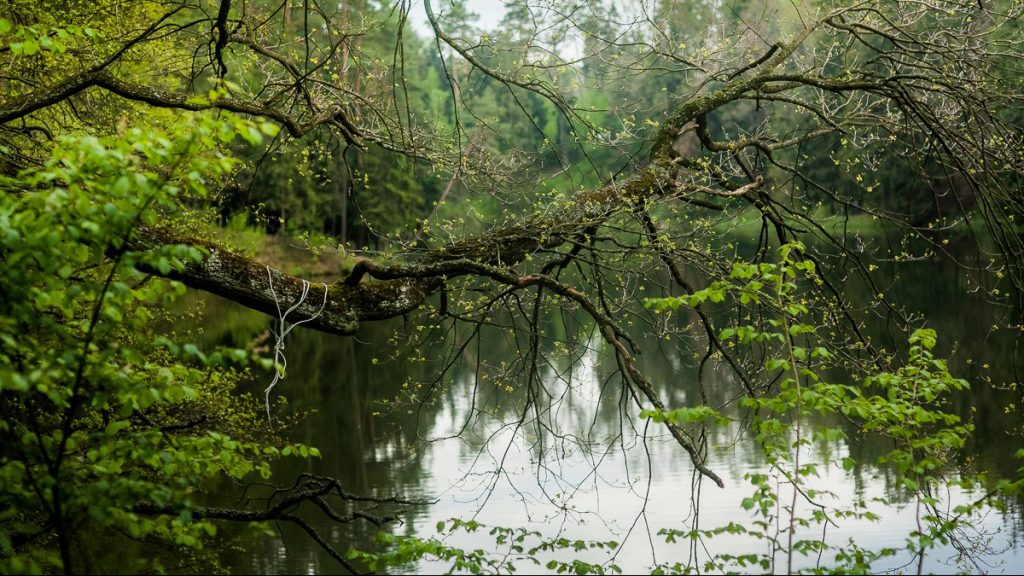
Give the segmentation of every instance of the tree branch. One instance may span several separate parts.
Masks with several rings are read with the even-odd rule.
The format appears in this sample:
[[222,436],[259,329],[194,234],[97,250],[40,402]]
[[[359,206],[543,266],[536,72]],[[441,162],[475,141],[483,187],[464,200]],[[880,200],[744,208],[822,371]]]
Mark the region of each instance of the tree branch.
[[325,124],[336,122],[346,127],[342,134],[350,144],[362,146],[355,128],[339,104],[334,104],[303,122],[273,107],[257,101],[226,97],[213,100],[203,97],[192,97],[185,94],[150,87],[119,79],[107,70],[101,69],[84,72],[65,79],[58,83],[0,104],[0,124],[21,118],[47,107],[57,104],[91,87],[99,87],[129,100],[140,102],[159,108],[170,108],[190,111],[221,110],[270,119],[282,125],[292,137],[298,138]]

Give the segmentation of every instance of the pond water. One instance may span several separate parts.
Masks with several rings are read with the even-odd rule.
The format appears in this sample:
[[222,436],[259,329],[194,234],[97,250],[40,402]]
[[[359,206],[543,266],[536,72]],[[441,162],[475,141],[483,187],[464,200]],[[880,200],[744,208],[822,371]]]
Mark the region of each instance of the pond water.
[[[755,518],[740,503],[754,491],[743,475],[767,469],[738,409],[726,412],[734,421],[709,429],[709,467],[725,480],[724,490],[696,476],[688,457],[661,427],[637,418],[638,409],[624,400],[607,350],[586,325],[551,325],[552,338],[543,340],[551,362],[537,372],[539,387],[552,395],[523,418],[524,387],[496,376],[518,368],[517,351],[524,341],[502,330],[486,331],[456,358],[450,351],[451,334],[425,335],[399,321],[370,327],[352,339],[296,329],[287,340],[288,375],[273,391],[288,400],[287,413],[303,413],[290,438],[320,448],[322,459],[286,460],[274,469],[280,483],[304,471],[339,478],[350,492],[421,499],[429,503],[403,507],[404,522],[387,528],[395,534],[437,537],[436,523],[453,518],[474,519],[487,526],[527,527],[550,537],[621,542],[616,551],[593,550],[579,556],[591,562],[613,561],[627,573],[648,572],[656,564],[707,560],[709,554],[765,553],[767,544],[727,534],[709,538],[695,551],[684,541],[667,543],[660,529],[714,528],[734,521],[749,527]],[[1022,416],[1008,405],[1021,406],[1019,393],[1001,389],[1000,384],[1015,381],[1016,339],[1007,330],[991,331],[993,324],[1006,323],[1010,309],[963,293],[970,280],[954,267],[924,262],[901,267],[903,293],[890,294],[923,315],[940,336],[939,356],[949,355],[953,374],[971,381],[972,391],[954,398],[950,410],[974,422],[977,431],[956,466],[986,472],[993,478],[1014,478],[1020,465],[1012,456],[1021,447]],[[917,521],[913,501],[900,500],[891,471],[872,464],[887,445],[846,425],[848,439],[813,446],[814,454],[837,461],[848,454],[859,463],[849,472],[837,465],[821,467],[815,485],[846,501],[886,497],[899,503],[888,508],[872,507],[882,520],[843,520],[825,531],[828,542],[842,544],[851,538],[869,550],[902,545]],[[340,573],[342,568],[305,535],[285,525],[275,535],[231,534],[224,558],[227,568],[241,573]],[[990,554],[980,554],[981,564],[960,564],[953,546],[940,546],[925,557],[924,572],[1024,572],[1021,505],[1017,500],[977,521]],[[642,367],[670,407],[698,405],[695,362],[651,337],[643,340]],[[212,298],[206,302],[206,336],[221,343],[245,345],[268,325],[265,318]],[[310,515],[321,534],[343,551],[352,546],[373,550],[376,527],[368,523],[334,524]],[[724,370],[707,379],[707,403],[724,405],[738,394],[738,384]],[[493,537],[485,530],[445,538],[451,546],[497,550]],[[905,556],[878,563],[879,570],[917,571]],[[419,562],[395,571],[436,573],[446,566]],[[539,557],[542,565],[515,562],[520,572],[534,572],[551,558],[571,559],[564,553]],[[425,403],[405,400],[418,383],[431,390]],[[952,491],[941,496],[952,506],[979,496]],[[445,380],[432,384],[432,375],[449,362],[452,366]],[[258,392],[270,379],[261,374],[251,385]],[[815,556],[797,560],[799,566],[814,566]],[[806,536],[821,536],[821,525],[807,529]],[[775,572],[785,571],[785,557],[778,556]],[[567,336],[580,342],[575,347],[558,343]],[[396,350],[412,348],[413,355],[393,357]],[[812,427],[836,422],[808,421]]]

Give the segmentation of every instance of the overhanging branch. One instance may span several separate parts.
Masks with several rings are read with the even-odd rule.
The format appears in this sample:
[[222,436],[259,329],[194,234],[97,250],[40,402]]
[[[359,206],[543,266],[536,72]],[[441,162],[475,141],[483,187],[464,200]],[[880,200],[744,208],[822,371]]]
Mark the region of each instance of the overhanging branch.
[[19,119],[42,109],[55,105],[91,87],[102,88],[126,99],[143,103],[159,108],[170,108],[190,111],[223,110],[239,114],[261,117],[275,121],[285,128],[292,137],[299,138],[321,125],[335,123],[346,128],[340,131],[350,144],[360,145],[359,134],[339,104],[333,104],[302,121],[283,112],[279,109],[257,101],[228,97],[213,99],[189,96],[185,94],[137,84],[118,78],[106,69],[83,72],[44,88],[0,104],[0,124]]

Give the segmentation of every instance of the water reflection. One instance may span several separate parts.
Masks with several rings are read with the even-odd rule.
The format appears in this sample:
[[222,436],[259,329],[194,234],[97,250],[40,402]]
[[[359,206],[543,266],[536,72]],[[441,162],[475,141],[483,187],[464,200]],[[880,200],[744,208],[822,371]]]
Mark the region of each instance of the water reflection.
[[[288,398],[290,411],[312,411],[293,431],[292,439],[321,448],[323,460],[285,461],[274,473],[283,480],[305,471],[342,479],[349,491],[384,496],[398,494],[437,502],[405,508],[405,523],[391,527],[398,534],[432,536],[438,521],[460,516],[495,526],[525,526],[550,536],[625,541],[613,560],[628,572],[645,571],[656,563],[707,559],[707,552],[667,543],[655,534],[660,528],[693,528],[698,506],[700,528],[752,520],[739,503],[753,491],[743,480],[744,473],[766,470],[761,452],[744,432],[744,415],[733,407],[740,383],[725,369],[704,374],[703,401],[698,390],[694,350],[702,350],[701,342],[674,349],[652,334],[642,338],[641,368],[657,383],[667,406],[694,406],[702,401],[724,408],[734,422],[709,429],[709,466],[727,480],[725,490],[698,480],[686,455],[662,429],[643,421],[614,377],[615,365],[589,325],[561,315],[545,331],[545,362],[538,365],[532,385],[523,382],[530,369],[523,356],[523,335],[487,329],[455,359],[443,382],[432,378],[452,361],[449,352],[462,336],[445,333],[427,337],[414,355],[391,357],[399,339],[422,337],[401,322],[375,327],[352,339],[296,330],[287,343],[289,374],[274,392]],[[1020,446],[1021,415],[1004,410],[1018,396],[987,383],[1013,382],[1016,338],[991,326],[1006,322],[1007,308],[985,304],[979,294],[964,297],[959,270],[930,265],[900,267],[902,294],[890,294],[928,318],[943,340],[939,356],[953,354],[952,371],[972,381],[972,392],[953,398],[952,411],[974,422],[977,429],[960,465],[1006,478],[1016,475],[1019,464],[1010,457]],[[817,485],[847,499],[893,498],[895,481],[890,470],[871,465],[888,447],[881,438],[866,436],[846,422],[810,421],[809,426],[844,426],[849,440],[814,445],[815,455],[837,460],[849,455],[859,463],[849,474],[837,466],[821,468]],[[237,536],[240,547],[225,560],[234,571],[269,573],[333,573],[340,568],[304,535],[287,529],[275,537]],[[869,549],[900,545],[915,526],[915,508],[908,502],[879,512],[882,522],[846,521],[826,532],[830,543],[842,543],[852,538]],[[1018,538],[1022,521],[1019,503],[1009,501],[1007,514],[992,513],[981,524],[994,533],[993,548],[1012,547],[991,560],[1004,563],[994,571],[1021,572],[1024,562]],[[346,525],[322,523],[316,527],[339,548],[373,548],[374,525],[359,522]],[[763,552],[766,546],[738,536],[722,535],[706,543],[708,552]],[[928,555],[925,571],[956,572],[953,549],[947,547]],[[492,548],[493,538],[484,533],[449,538],[451,546]],[[262,329],[261,321],[245,320],[253,330],[210,336],[242,346]],[[869,336],[883,344],[892,338],[883,326]],[[405,571],[437,572],[441,565],[404,566]],[[217,325],[217,308],[229,305],[211,302],[207,323]],[[975,496],[953,491],[946,497],[953,504]],[[898,569],[907,558],[898,558],[878,568]],[[593,552],[590,561],[611,560],[609,552]],[[424,404],[407,401],[418,385]],[[819,537],[821,526],[813,526],[804,535]]]

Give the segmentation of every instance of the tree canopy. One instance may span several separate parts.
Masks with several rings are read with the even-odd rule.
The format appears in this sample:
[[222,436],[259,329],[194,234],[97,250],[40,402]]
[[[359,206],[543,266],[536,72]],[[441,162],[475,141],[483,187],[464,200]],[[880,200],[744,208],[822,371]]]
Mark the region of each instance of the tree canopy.
[[[623,407],[661,416],[669,411],[638,355],[637,332],[654,333],[704,366],[730,369],[751,400],[778,393],[783,365],[764,360],[810,349],[858,379],[899,372],[931,352],[899,344],[927,322],[886,297],[906,260],[941,258],[963,268],[966,291],[983,290],[992,301],[1020,307],[1024,293],[1022,90],[1020,1],[675,1],[510,1],[498,30],[482,29],[460,0],[397,2],[289,0],[12,0],[0,9],[0,256],[0,386],[4,444],[0,560],[5,571],[88,570],[72,553],[88,525],[190,547],[217,530],[211,520],[296,522],[351,570],[353,565],[292,511],[298,502],[312,502],[339,522],[372,516],[340,513],[325,498],[364,502],[328,478],[300,478],[262,509],[229,509],[191,496],[216,478],[269,471],[269,458],[312,450],[284,442],[262,424],[262,410],[231,396],[230,388],[253,359],[244,351],[201,351],[161,324],[165,306],[186,287],[212,292],[277,318],[318,330],[352,336],[367,322],[406,316],[460,352],[486,328],[511,333],[521,361],[499,376],[529,390],[518,425],[559,436],[540,407],[562,393],[543,387],[537,372],[551,360],[541,345],[549,319],[570,317],[593,328],[614,356]],[[263,231],[305,238],[310,250],[336,252],[344,265],[326,279],[281,272],[238,249],[218,231],[238,220]],[[722,486],[720,474],[705,465],[707,442],[700,419],[656,416],[705,477]],[[681,385],[706,395],[704,377]],[[781,281],[800,275],[798,292]]]

